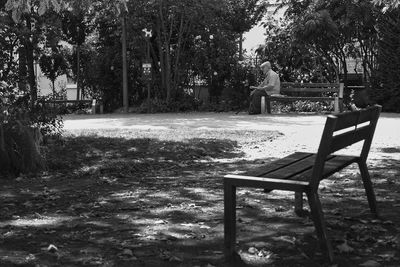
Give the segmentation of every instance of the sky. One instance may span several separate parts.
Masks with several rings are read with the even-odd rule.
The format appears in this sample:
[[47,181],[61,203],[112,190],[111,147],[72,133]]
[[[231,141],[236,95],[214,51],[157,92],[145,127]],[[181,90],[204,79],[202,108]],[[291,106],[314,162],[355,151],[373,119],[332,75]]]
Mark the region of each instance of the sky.
[[[258,48],[259,44],[264,44],[265,40],[265,35],[264,37],[265,29],[261,26],[260,22],[259,24],[253,27],[250,31],[245,33],[244,35],[245,39],[243,43],[243,48],[246,49],[248,54],[250,53],[252,49]],[[268,8],[268,11],[263,20],[266,20],[268,16],[272,16],[276,18],[276,19],[282,17],[286,9],[287,8],[283,8],[279,9],[275,14],[274,12],[280,1],[274,1],[277,3]]]
[[245,33],[244,36],[245,40],[243,42],[243,49],[246,49],[248,54],[251,53],[251,50],[257,48],[259,45],[264,43],[265,39],[265,38],[264,34],[265,30],[262,26],[258,25],[254,27],[250,30],[251,31]]

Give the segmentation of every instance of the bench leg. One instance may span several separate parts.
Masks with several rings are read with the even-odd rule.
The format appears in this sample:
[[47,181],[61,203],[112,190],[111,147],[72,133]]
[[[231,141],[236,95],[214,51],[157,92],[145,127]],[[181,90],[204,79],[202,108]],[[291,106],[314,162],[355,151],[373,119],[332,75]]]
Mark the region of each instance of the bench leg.
[[329,260],[331,263],[333,260],[333,249],[331,245],[330,241],[327,235],[327,231],[322,210],[321,204],[317,193],[315,192],[307,192],[307,196],[310,207],[312,219],[314,223],[319,241],[320,241],[321,246]]
[[303,209],[303,193],[301,192],[295,192],[295,214],[300,217],[303,217],[305,215],[305,211]]
[[374,216],[378,217],[376,199],[373,188],[369,173],[367,166],[365,162],[361,161],[362,162],[358,162],[359,167],[362,179],[366,193],[369,205],[371,211]]
[[227,261],[231,260],[234,256],[235,252],[236,236],[236,187],[230,183],[224,180],[224,246],[224,250],[225,258]]
[[269,98],[270,97],[266,97],[266,103],[267,113],[270,114],[271,114],[271,102]]

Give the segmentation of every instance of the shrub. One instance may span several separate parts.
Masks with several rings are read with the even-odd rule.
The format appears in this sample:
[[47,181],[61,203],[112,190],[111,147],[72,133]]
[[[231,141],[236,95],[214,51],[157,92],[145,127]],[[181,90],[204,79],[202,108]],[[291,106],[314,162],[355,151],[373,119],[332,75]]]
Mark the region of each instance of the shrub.
[[32,127],[24,121],[20,120],[12,121],[0,125],[0,164],[2,167],[0,171],[3,174],[12,174],[17,176],[21,173],[35,173],[44,169],[44,160],[40,152],[41,135],[38,129]]
[[32,107],[28,105],[28,98],[26,94],[20,94],[18,90],[10,87],[2,83],[0,90],[0,167],[0,173],[2,176],[7,175],[13,175],[17,176],[22,173],[37,173],[45,168],[45,162],[40,150],[40,146],[45,139],[51,136],[60,136],[62,128],[62,121],[60,117],[56,115],[56,112],[50,108],[41,101],[39,101]]
[[[167,102],[166,100],[156,99],[151,99],[150,109],[150,113],[159,113],[176,112],[180,112],[197,111],[199,108],[200,102],[192,96],[185,94],[178,100]],[[133,108],[129,111],[136,113],[148,113],[148,104],[146,99],[139,107]]]

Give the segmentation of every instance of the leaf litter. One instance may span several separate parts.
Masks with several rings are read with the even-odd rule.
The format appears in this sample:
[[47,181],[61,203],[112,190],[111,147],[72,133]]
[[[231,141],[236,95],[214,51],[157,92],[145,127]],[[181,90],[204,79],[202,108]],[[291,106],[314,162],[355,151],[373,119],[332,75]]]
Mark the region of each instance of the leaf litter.
[[[11,251],[21,251],[12,257],[4,251],[0,251],[0,265],[18,263],[62,265],[149,266],[227,266],[223,259],[223,200],[221,176],[229,171],[253,167],[273,160],[269,158],[261,160],[247,160],[243,150],[250,150],[260,139],[246,140],[238,138],[222,140],[211,138],[171,141],[165,139],[77,136],[66,139],[63,147],[50,147],[48,153],[49,162],[47,171],[43,175],[16,178],[1,188],[1,202],[7,204],[0,207],[2,216],[0,222],[0,245]],[[400,199],[394,192],[400,192],[400,183],[378,183],[376,192],[382,218],[374,219],[362,210],[368,208],[363,192],[358,189],[358,176],[351,174],[352,168],[349,173],[337,177],[326,185],[321,195],[329,231],[335,245],[335,255],[347,265],[366,266],[400,265],[399,254],[400,249],[398,207]],[[292,212],[293,202],[285,196],[272,192],[268,194],[252,190],[242,192],[246,198],[239,201],[238,218],[238,249],[249,266],[269,265],[276,266],[299,264],[303,266],[327,266],[317,244],[317,240],[312,230],[310,220],[296,218]],[[371,170],[372,176],[381,179],[384,175],[372,166]],[[271,133],[270,140],[278,137]],[[246,138],[251,138],[252,134],[246,134]]]

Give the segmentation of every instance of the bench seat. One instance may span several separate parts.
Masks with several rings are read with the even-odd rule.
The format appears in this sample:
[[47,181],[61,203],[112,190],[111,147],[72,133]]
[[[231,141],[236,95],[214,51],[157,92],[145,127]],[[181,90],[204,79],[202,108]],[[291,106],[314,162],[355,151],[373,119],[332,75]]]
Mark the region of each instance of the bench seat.
[[[299,181],[308,181],[311,177],[312,169],[315,163],[316,153],[296,152],[292,154],[255,169],[247,171],[238,176],[250,176],[270,178],[281,179],[289,179]],[[353,163],[357,162],[360,157],[341,155],[329,155],[325,161],[325,167],[321,178],[324,179]],[[236,176],[229,175],[225,177],[234,177]]]

